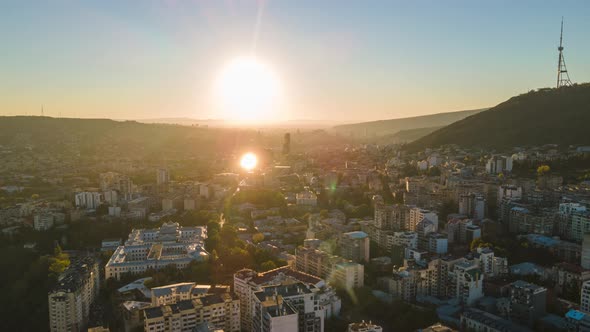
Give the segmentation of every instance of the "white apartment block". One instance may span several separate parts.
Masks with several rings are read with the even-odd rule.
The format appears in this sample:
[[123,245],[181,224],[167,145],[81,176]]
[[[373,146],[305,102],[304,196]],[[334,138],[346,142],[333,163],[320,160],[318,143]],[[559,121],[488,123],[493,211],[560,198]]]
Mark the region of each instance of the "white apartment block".
[[34,217],[34,229],[38,231],[44,231],[48,230],[52,228],[54,224],[54,218],[53,214],[49,213],[44,213],[40,214],[36,214]]
[[[305,248],[299,247],[296,251],[296,262],[295,266],[297,270],[326,279],[329,283],[333,284],[338,283],[347,287],[355,288],[364,286],[364,266],[360,264],[349,261],[341,257],[329,254],[323,251],[311,248]],[[337,269],[341,272],[336,273]]]
[[100,192],[80,192],[75,194],[75,203],[76,207],[88,209],[96,209],[102,204],[103,200],[103,194]]
[[408,231],[404,232],[395,232],[392,234],[387,236],[388,242],[388,247],[390,248],[395,245],[404,248],[408,248],[417,249],[418,245],[418,234],[415,232]]
[[296,204],[300,206],[316,206],[317,204],[317,195],[314,193],[310,191],[303,191],[305,192],[297,193],[296,196]]
[[430,221],[434,224],[436,229],[434,231],[438,231],[438,216],[435,212],[417,207],[415,207],[410,209],[409,214],[409,218],[407,228],[407,230],[416,231],[418,225],[424,218]]
[[477,264],[470,262],[461,262],[456,264],[455,264],[453,272],[451,276],[452,279],[455,283],[455,297],[458,298],[463,305],[470,306],[483,296],[483,280],[484,276]]
[[195,299],[211,293],[229,292],[229,286],[222,286],[200,285],[193,282],[184,282],[182,283],[171,284],[165,286],[155,287],[151,289],[151,302],[152,306],[158,306],[171,304],[185,300]]
[[240,303],[238,298],[229,292],[220,292],[218,293],[211,293],[192,299],[183,300],[170,304],[155,306],[144,309],[143,313],[144,317],[144,331],[149,332],[176,332],[195,331],[197,326],[204,323],[212,324],[216,329],[231,332],[240,332]]
[[180,269],[186,267],[191,261],[204,261],[209,258],[209,254],[204,248],[204,241],[207,237],[207,227],[182,227],[177,223],[169,222],[156,229],[133,229],[124,245],[117,248],[105,266],[105,277],[118,279],[125,273],[139,274],[149,269],[161,269],[171,264]]
[[285,300],[281,295],[271,295],[267,294],[262,291],[260,291],[254,296],[253,307],[252,331],[259,332],[295,332],[300,331],[299,326],[299,316],[300,314],[294,306],[290,302]]
[[[279,302],[282,300],[284,304],[288,304],[297,313],[299,317],[297,326],[289,325],[283,327],[287,330],[295,330],[305,332],[324,331],[325,317],[325,312],[318,307],[315,294],[308,286],[300,282],[289,284],[286,283],[275,285],[264,286],[253,294],[253,301],[252,306],[254,310],[253,317],[253,331],[258,332],[269,331],[273,331],[273,328],[269,328],[265,325],[272,325],[272,313],[267,310],[263,310],[266,304],[270,304],[276,308],[277,317],[283,316],[283,309],[286,313],[286,306]],[[270,324],[265,323],[266,319],[270,321]]]
[[362,287],[364,284],[364,265],[352,262],[345,262],[343,263],[336,264],[333,270],[333,274],[334,282],[347,289],[350,289]]
[[494,156],[490,158],[486,164],[486,171],[490,174],[498,174],[506,171],[510,172],[512,170],[513,162],[512,157],[502,156]]
[[[282,294],[281,297],[291,302],[295,301],[294,308],[300,315],[304,311],[307,317],[320,317],[323,330],[324,319],[338,315],[341,307],[341,301],[336,294],[334,289],[326,285],[325,281],[317,277],[285,267],[275,269],[261,274],[247,268],[234,273],[234,292],[239,297],[241,306],[241,326],[244,331],[253,331],[253,319],[262,319],[261,315],[266,315],[265,319],[281,326],[283,320],[291,321],[287,318],[283,314],[277,315],[275,309],[258,307],[258,315],[254,314],[256,304],[255,293],[261,291],[265,286],[290,285],[298,285],[297,295]],[[299,307],[299,303],[306,303],[305,307]],[[266,302],[261,297],[259,303]],[[316,323],[311,323],[314,327]],[[311,304],[313,302],[313,311]]]
[[60,332],[79,331],[86,330],[90,311],[90,306],[98,295],[99,289],[99,270],[98,265],[93,257],[76,257],[71,259],[71,265],[59,276],[57,285],[48,294],[49,324],[49,328],[51,332]]

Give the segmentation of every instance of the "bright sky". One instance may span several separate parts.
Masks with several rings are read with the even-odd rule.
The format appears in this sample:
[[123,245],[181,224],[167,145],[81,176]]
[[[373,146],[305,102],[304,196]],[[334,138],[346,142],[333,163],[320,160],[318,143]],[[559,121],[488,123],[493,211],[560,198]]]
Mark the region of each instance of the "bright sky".
[[170,117],[221,118],[215,99],[214,84],[224,66],[235,58],[250,54],[255,40],[257,57],[280,80],[282,92],[281,118],[349,121],[394,118],[492,106],[512,96],[539,87],[555,86],[560,18],[565,15],[565,58],[573,82],[590,81],[590,1],[413,1],[271,0],[265,2],[256,39],[255,29],[260,1],[203,0],[199,1],[124,1],[3,0],[0,5],[0,115],[39,114],[43,104],[46,115],[137,119]]

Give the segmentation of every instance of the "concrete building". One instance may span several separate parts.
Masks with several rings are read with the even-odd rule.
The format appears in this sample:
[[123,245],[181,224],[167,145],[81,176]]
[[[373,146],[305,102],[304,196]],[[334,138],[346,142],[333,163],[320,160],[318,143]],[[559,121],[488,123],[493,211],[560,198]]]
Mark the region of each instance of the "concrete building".
[[339,284],[345,287],[354,288],[362,287],[364,284],[364,266],[345,259],[341,257],[329,254],[323,251],[311,248],[298,247],[296,251],[296,259],[295,266],[297,270],[326,279],[330,284]]
[[100,192],[79,192],[75,194],[75,203],[76,207],[88,209],[96,209],[102,204],[103,200],[103,194]]
[[461,314],[460,321],[460,331],[487,332],[532,332],[532,330],[514,323],[510,321],[485,311],[473,308],[469,308]]
[[350,323],[348,326],[347,332],[382,332],[383,330],[381,326],[371,323],[373,322],[367,322],[363,321],[359,323]]
[[296,204],[299,206],[309,206],[313,207],[317,206],[317,195],[314,193],[310,191],[302,191],[304,192],[297,193],[296,196]]
[[158,186],[167,185],[170,181],[170,174],[168,170],[168,169],[163,168],[159,168],[156,172],[156,182]]
[[547,289],[543,287],[520,280],[513,282],[510,286],[510,319],[515,322],[532,327],[536,321],[545,315],[546,305]]
[[105,277],[119,279],[124,273],[131,273],[135,274],[142,273],[149,269],[160,269],[172,264],[179,268],[183,268],[193,261],[203,261],[209,259],[209,254],[204,248],[204,241],[207,237],[207,230],[205,226],[197,227],[182,227],[177,223],[169,222],[156,229],[133,229],[123,247],[119,245],[105,266]]
[[464,243],[470,244],[473,240],[481,238],[482,236],[480,227],[476,225],[470,225],[466,227],[465,228],[465,236],[466,242]]
[[353,261],[358,263],[363,262],[369,262],[370,256],[370,242],[369,238],[367,234],[361,231],[355,231],[342,234],[340,241],[340,252],[342,257]]
[[411,231],[416,231],[418,225],[422,220],[426,219],[432,222],[435,227],[434,232],[438,231],[438,216],[435,212],[428,210],[416,207],[410,209],[409,214],[408,224],[406,228]]
[[418,234],[415,232],[405,231],[407,232],[395,232],[392,234],[387,236],[388,242],[388,247],[397,246],[403,248],[407,248],[418,249]]
[[483,297],[483,282],[484,276],[477,264],[465,261],[455,264],[451,278],[455,286],[455,297],[464,305],[471,306],[479,299]]
[[505,172],[509,172],[512,170],[513,162],[512,157],[502,156],[493,156],[486,162],[486,171],[490,174],[497,174]]
[[49,213],[43,213],[39,214],[34,215],[34,229],[38,231],[44,231],[48,230],[52,228],[54,224],[54,218],[53,214]]
[[[267,295],[274,296],[275,290],[277,296],[289,303],[297,315],[296,321],[307,319],[311,326],[313,331],[322,331],[324,324],[324,320],[339,314],[342,301],[336,296],[335,290],[327,285],[324,280],[308,274],[293,270],[287,267],[283,267],[260,274],[247,268],[234,273],[234,291],[241,301],[241,326],[244,331],[255,331],[254,320],[261,322],[275,322],[281,326],[284,315],[277,315],[272,312],[277,307],[268,307]],[[317,330],[317,321],[318,317],[321,329]],[[268,288],[265,292],[257,293],[271,286],[276,288]],[[256,294],[266,294],[255,299]],[[295,327],[297,331],[300,326],[298,322]],[[290,321],[291,317],[283,319]],[[255,310],[259,311],[255,315]],[[258,327],[263,326],[258,323]]]
[[58,278],[57,284],[48,294],[49,324],[49,328],[51,332],[60,332],[81,331],[87,329],[87,325],[90,311],[90,306],[98,295],[100,283],[99,282],[99,270],[97,262],[90,256],[70,257],[70,265]]
[[588,234],[584,234],[583,239],[582,245],[581,262],[581,266],[585,269],[590,269],[590,233],[586,233]]
[[362,287],[364,284],[364,266],[360,264],[352,262],[343,262],[335,265],[333,271],[333,277],[334,283],[346,289],[350,289]]
[[288,306],[290,306],[298,317],[297,324],[294,329],[292,325],[283,326],[284,330],[291,330],[291,329],[303,332],[323,331],[325,322],[324,311],[315,306],[314,299],[315,296],[313,291],[303,283],[299,283],[274,285],[264,286],[253,294],[253,307],[254,311],[253,318],[253,331],[272,331],[272,328],[267,329],[266,324],[266,319],[272,326],[273,318],[272,314],[268,310],[268,304],[272,305],[279,317],[283,316],[283,311],[288,312]]
[[195,330],[198,325],[205,323],[212,324],[215,328],[230,332],[240,332],[240,303],[238,298],[234,295],[228,292],[216,293],[208,294],[192,299],[181,300],[175,303],[151,307],[144,309],[144,331],[165,332],[178,332],[191,331]]
[[460,195],[459,200],[459,214],[465,215],[473,219],[477,220],[481,220],[485,218],[486,204],[486,200],[484,196],[479,194],[471,193]]
[[583,282],[581,289],[581,291],[580,310],[584,312],[585,313],[590,314],[590,280],[588,281]]
[[428,235],[428,241],[429,243],[428,250],[430,253],[442,255],[440,254],[446,254],[448,250],[448,240],[446,236],[442,234],[438,233],[431,233],[429,234]]
[[280,295],[269,295],[260,290],[254,297],[252,324],[252,332],[294,332],[299,331],[299,313],[293,306]]

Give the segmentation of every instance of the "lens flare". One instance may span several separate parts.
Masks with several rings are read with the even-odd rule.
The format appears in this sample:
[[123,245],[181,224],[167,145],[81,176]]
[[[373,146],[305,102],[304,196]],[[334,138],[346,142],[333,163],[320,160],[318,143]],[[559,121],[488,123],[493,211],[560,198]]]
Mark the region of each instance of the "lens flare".
[[251,153],[245,153],[247,154],[243,155],[240,161],[240,166],[245,169],[245,170],[250,171],[256,167],[257,163],[257,158],[255,154]]

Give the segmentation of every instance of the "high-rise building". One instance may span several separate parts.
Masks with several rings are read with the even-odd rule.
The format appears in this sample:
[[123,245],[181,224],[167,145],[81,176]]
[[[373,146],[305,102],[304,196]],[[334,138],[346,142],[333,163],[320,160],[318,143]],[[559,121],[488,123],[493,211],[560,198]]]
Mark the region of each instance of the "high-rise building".
[[512,157],[502,156],[492,156],[486,164],[486,171],[491,174],[497,174],[505,172],[509,172],[512,170],[513,162]]
[[169,183],[170,179],[170,175],[168,169],[163,168],[159,168],[156,172],[156,182],[158,186],[165,185]]
[[102,204],[103,200],[103,194],[100,192],[79,192],[75,194],[75,203],[76,207],[88,209],[96,209]]
[[363,262],[369,262],[370,258],[370,242],[369,238],[367,234],[361,231],[355,231],[342,234],[340,241],[340,251],[343,258],[351,260],[358,263]]
[[485,217],[486,201],[485,197],[482,195],[472,193],[460,195],[459,200],[459,214],[465,215],[476,220],[480,220]]
[[290,153],[291,147],[291,138],[290,133],[285,133],[284,138],[282,152],[284,155],[288,155]]
[[51,332],[60,332],[81,331],[88,328],[87,324],[90,312],[90,306],[98,295],[99,289],[99,269],[98,264],[93,257],[87,256],[81,256],[79,257],[71,257],[71,261],[70,265],[58,278],[57,285],[48,293],[49,327]]

